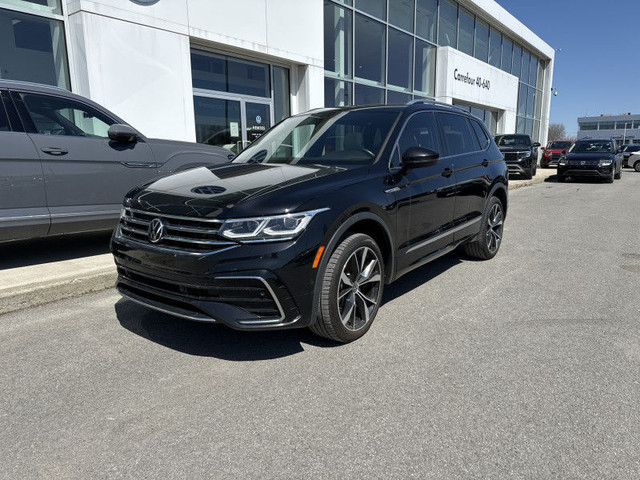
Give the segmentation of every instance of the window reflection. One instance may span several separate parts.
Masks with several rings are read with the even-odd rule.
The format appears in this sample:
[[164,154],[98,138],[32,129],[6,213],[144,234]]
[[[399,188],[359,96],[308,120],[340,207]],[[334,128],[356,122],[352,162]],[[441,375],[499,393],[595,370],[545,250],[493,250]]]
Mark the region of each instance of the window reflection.
[[70,88],[63,22],[57,20],[0,9],[0,30],[3,34],[4,39],[0,44],[0,78],[27,81]]

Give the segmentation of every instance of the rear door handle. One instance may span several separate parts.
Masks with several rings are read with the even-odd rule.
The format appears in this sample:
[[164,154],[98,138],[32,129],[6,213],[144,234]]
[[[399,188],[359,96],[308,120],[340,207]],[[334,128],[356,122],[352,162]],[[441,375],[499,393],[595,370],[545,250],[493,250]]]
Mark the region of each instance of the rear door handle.
[[42,152],[52,155],[64,155],[68,153],[68,150],[63,148],[51,147],[46,147],[41,149]]
[[445,168],[442,173],[442,176],[447,178],[451,176],[453,174],[453,170],[449,168]]
[[489,161],[487,159],[483,159],[482,164],[482,166],[487,167],[489,165]]

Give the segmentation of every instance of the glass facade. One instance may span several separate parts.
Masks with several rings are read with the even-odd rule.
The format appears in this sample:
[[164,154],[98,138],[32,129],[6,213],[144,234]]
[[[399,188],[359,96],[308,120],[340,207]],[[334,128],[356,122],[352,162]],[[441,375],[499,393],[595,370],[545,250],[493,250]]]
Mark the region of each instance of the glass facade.
[[[396,103],[418,98],[433,98],[435,93],[436,45],[452,47],[517,77],[519,82],[516,125],[504,125],[505,132],[527,133],[536,141],[540,140],[545,62],[454,0],[324,0],[325,68],[325,106],[339,106],[366,103]],[[487,118],[487,125],[497,125],[498,112]]]
[[[60,16],[61,6],[59,0],[19,1],[0,0],[0,78],[47,84],[70,89],[68,62],[63,21]],[[33,11],[34,14],[23,13],[4,8],[14,6]]]
[[256,139],[273,124],[290,115],[290,88],[289,69],[281,67],[196,49],[191,49],[192,84],[194,91],[194,109],[196,125],[196,141],[226,148],[236,153],[249,143]]

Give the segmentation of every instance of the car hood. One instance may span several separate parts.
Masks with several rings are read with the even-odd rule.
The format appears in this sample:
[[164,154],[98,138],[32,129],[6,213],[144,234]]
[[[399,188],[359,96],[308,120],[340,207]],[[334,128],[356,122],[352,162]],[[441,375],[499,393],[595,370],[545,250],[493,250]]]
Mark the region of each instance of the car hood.
[[291,165],[275,165],[255,163],[233,163],[225,165],[195,168],[161,178],[130,192],[125,200],[127,206],[160,213],[185,216],[217,218],[246,217],[284,213],[290,211],[295,211],[303,204],[320,197],[333,189],[353,183],[355,177],[362,174],[363,167],[350,169],[312,165],[299,166]]
[[612,153],[608,153],[570,153],[566,154],[566,159],[577,160],[585,160],[606,159],[613,159],[614,155]]
[[157,159],[163,163],[168,160],[177,155],[186,154],[193,154],[215,156],[227,161],[234,156],[232,152],[226,149],[216,146],[191,142],[168,140],[162,139],[148,138],[146,141],[152,149]]
[[548,148],[543,151],[546,153],[563,153],[561,152],[568,150],[566,149],[550,149]]

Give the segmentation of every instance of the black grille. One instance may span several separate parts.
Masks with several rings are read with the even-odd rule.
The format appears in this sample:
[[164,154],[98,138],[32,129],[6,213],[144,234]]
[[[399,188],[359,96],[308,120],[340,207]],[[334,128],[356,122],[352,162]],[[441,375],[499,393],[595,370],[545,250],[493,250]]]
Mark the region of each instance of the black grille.
[[[162,293],[178,296],[185,300],[202,301],[218,302],[233,305],[262,318],[280,318],[281,314],[276,301],[263,281],[257,278],[235,278],[213,279],[211,284],[205,285],[192,285],[173,282],[132,271],[118,266],[118,274],[132,282],[134,286],[143,287],[136,289],[138,295],[151,297],[155,301],[160,301],[167,304],[171,297],[163,297]],[[145,286],[153,289],[156,293],[150,293],[146,291]]]
[[[202,253],[215,251],[237,244],[219,237],[218,232],[222,222],[218,220],[173,216],[128,208],[126,208],[120,222],[120,229],[123,236],[143,243],[156,245],[161,247],[184,251]],[[164,234],[158,242],[151,243],[149,239],[149,225],[155,219],[160,219],[164,227]]]

